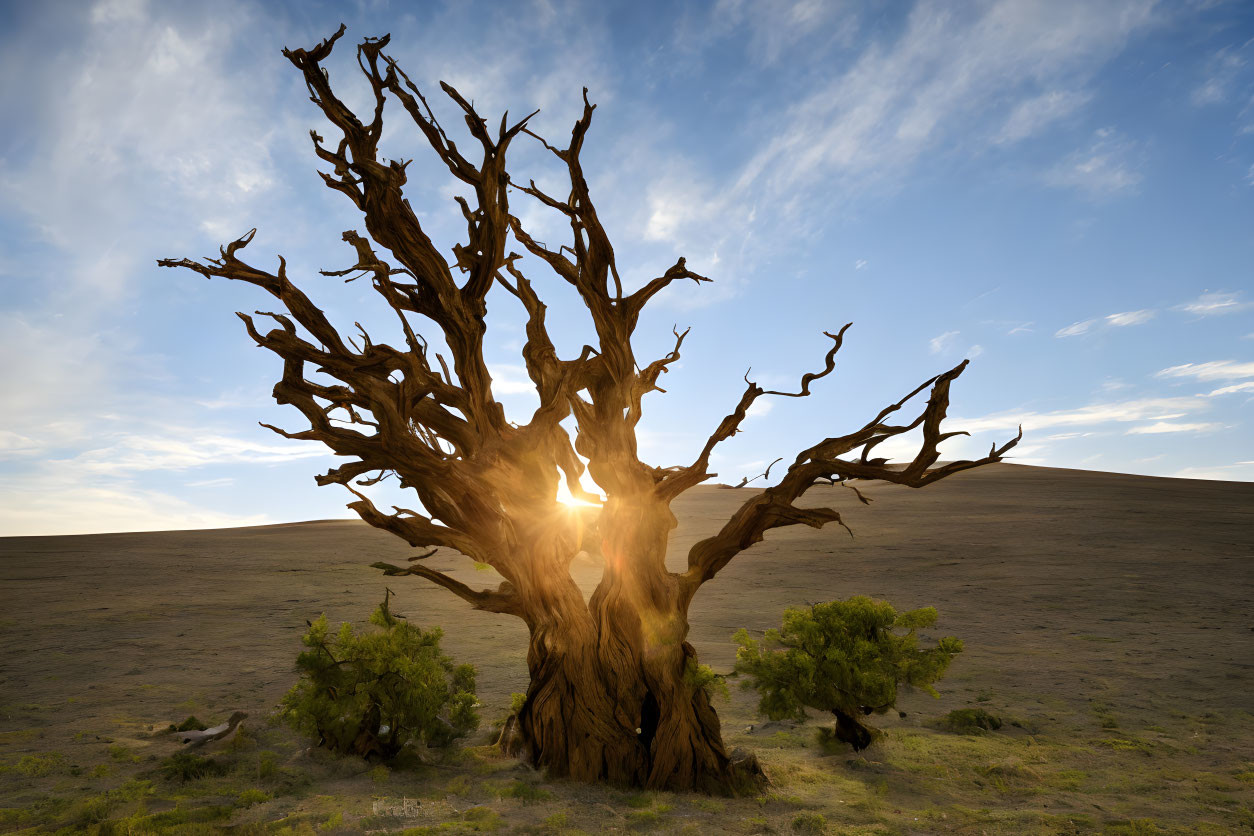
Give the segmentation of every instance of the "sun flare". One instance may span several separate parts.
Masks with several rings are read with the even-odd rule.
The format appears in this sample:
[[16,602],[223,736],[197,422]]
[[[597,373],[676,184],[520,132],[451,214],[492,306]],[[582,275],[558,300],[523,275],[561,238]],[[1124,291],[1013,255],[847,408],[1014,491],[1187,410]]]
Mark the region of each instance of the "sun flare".
[[557,501],[561,504],[570,507],[599,507],[600,503],[592,502],[574,496],[571,491],[565,480],[559,481],[556,497]]

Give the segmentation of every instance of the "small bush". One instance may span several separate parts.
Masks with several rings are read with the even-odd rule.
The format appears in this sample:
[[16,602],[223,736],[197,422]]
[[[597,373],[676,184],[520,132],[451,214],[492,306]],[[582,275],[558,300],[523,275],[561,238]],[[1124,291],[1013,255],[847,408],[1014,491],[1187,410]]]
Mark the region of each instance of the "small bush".
[[381,629],[358,636],[348,622],[332,637],[324,614],[310,626],[302,640],[308,649],[297,658],[302,678],[282,700],[283,717],[299,731],[316,739],[320,745],[338,753],[387,759],[395,757],[407,742],[420,740],[431,746],[446,746],[478,726],[474,667],[456,664],[440,652],[439,642],[443,634],[439,628],[425,630],[406,623],[388,610],[389,591],[369,621]]
[[898,684],[907,684],[939,697],[931,684],[943,676],[954,656],[962,650],[962,641],[952,637],[941,638],[935,647],[920,649],[917,630],[934,625],[938,614],[932,607],[898,613],[888,604],[862,595],[851,599],[786,610],[781,628],[768,630],[760,643],[742,629],[733,638],[739,645],[735,673],[749,675],[743,686],[757,689],[761,696],[759,711],[774,720],[790,718],[804,721],[806,707],[831,712],[836,718],[834,739],[851,744],[856,751],[866,748],[881,732],[863,724],[858,718],[873,713],[884,713],[895,706]]
[[241,792],[237,798],[235,804],[237,807],[244,808],[271,800],[272,796],[265,792],[254,788],[250,788]]
[[684,677],[685,682],[695,689],[699,688],[705,692],[707,699],[712,701],[718,697],[729,699],[730,693],[724,678],[718,675],[710,666],[698,663],[695,659],[689,658],[686,663]]
[[17,771],[28,777],[43,777],[53,774],[69,772],[69,765],[64,755],[54,752],[44,755],[26,755],[21,758],[16,766]]
[[206,777],[224,774],[226,770],[224,765],[210,758],[206,758],[189,752],[177,752],[162,762],[158,770],[162,777],[169,781],[186,782]]
[[190,716],[179,724],[170,726],[170,731],[176,732],[197,731],[201,731],[205,730],[209,727],[194,716]]

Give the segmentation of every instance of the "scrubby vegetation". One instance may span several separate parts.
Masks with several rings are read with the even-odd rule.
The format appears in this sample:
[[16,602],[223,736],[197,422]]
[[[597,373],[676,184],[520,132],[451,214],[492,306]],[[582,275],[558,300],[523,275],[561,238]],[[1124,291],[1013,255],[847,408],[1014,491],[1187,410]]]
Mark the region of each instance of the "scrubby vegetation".
[[324,614],[310,625],[302,640],[307,648],[296,660],[302,678],[282,700],[284,717],[292,726],[334,752],[368,758],[391,759],[409,742],[422,742],[430,746],[445,746],[479,726],[475,688],[475,669],[470,665],[457,665],[439,650],[443,632],[437,627],[425,630],[410,624],[389,610],[390,589],[369,620],[379,630],[358,635],[347,621],[333,637]]
[[939,614],[931,607],[898,613],[888,603],[857,595],[847,600],[785,610],[782,628],[768,630],[760,643],[742,629],[733,636],[739,646],[735,671],[748,677],[744,685],[760,692],[759,711],[775,721],[788,718],[804,721],[807,707],[830,712],[836,717],[835,729],[828,731],[820,742],[829,747],[835,740],[851,744],[855,750],[865,749],[881,732],[864,724],[857,717],[886,712],[895,706],[899,684],[907,684],[938,696],[931,684],[941,678],[955,655],[964,648],[960,639],[942,637],[934,648],[920,648],[917,630],[934,625]]

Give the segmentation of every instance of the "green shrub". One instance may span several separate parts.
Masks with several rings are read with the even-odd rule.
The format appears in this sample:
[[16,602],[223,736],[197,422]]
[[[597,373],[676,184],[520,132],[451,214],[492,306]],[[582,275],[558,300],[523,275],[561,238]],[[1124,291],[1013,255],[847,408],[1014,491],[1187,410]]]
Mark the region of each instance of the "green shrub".
[[826,832],[827,823],[825,818],[822,814],[816,813],[802,813],[795,816],[791,822],[791,827],[794,832],[805,834],[822,834]]
[[336,636],[330,635],[325,614],[312,624],[302,640],[308,649],[297,658],[302,678],[282,700],[283,716],[294,728],[318,740],[318,744],[339,753],[390,759],[408,742],[420,740],[431,746],[446,746],[478,726],[474,666],[457,665],[440,651],[441,630],[416,628],[390,612],[388,602],[389,590],[369,621],[381,629],[359,635],[345,622]]
[[887,711],[896,704],[898,684],[911,685],[938,697],[931,684],[941,678],[954,657],[964,645],[954,637],[941,638],[935,647],[920,649],[917,630],[934,625],[938,612],[932,607],[898,613],[887,603],[859,595],[851,599],[785,610],[781,629],[769,629],[760,643],[742,629],[733,638],[739,645],[735,672],[749,676],[743,686],[755,688],[760,695],[759,711],[772,719],[804,720],[806,707],[832,712],[836,719],[833,736],[861,751],[881,732],[862,723],[858,717]]
[[727,700],[730,696],[726,682],[710,666],[698,663],[695,659],[689,658],[685,663],[684,679],[686,683],[695,689],[700,689],[705,692],[707,699],[712,701],[719,696]]
[[28,777],[41,777],[68,772],[70,767],[64,755],[56,752],[52,752],[45,755],[33,754],[23,756],[16,766],[17,771]]
[[213,759],[204,757],[188,752],[177,752],[163,761],[158,770],[164,779],[171,781],[185,782],[211,776],[221,775],[225,773],[226,766]]
[[245,808],[259,803],[263,803],[272,799],[271,795],[261,790],[254,788],[250,788],[241,792],[237,798],[235,803],[237,807]]

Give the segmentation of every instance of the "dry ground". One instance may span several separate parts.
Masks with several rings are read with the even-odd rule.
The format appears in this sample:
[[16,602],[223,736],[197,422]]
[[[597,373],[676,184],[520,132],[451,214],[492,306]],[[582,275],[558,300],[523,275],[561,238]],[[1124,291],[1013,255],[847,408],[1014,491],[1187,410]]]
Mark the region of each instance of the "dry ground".
[[[909,716],[882,720],[890,735],[860,757],[821,753],[809,728],[760,723],[752,694],[736,688],[719,706],[728,745],[755,748],[774,784],[761,798],[729,800],[554,784],[487,748],[487,727],[526,684],[522,622],[472,611],[460,600],[415,578],[386,579],[399,596],[393,608],[423,625],[443,625],[446,652],[477,665],[485,728],[467,747],[409,771],[325,758],[265,718],[294,680],[293,662],[307,617],[363,622],[386,584],[370,562],[404,560],[405,544],[356,522],[322,522],[233,530],[0,539],[0,828],[48,830],[299,832],[578,832],[1085,833],[1232,832],[1253,827],[1254,769],[1254,484],[1169,479],[1000,465],[959,475],[921,492],[872,484],[867,508],[839,487],[812,490],[814,504],[838,503],[855,533],[787,529],[739,557],[693,602],[691,639],[706,663],[725,673],[734,659],[733,630],[777,625],[784,607],[866,593],[903,609],[933,604],[942,613],[936,634],[957,635],[967,646],[939,687],[942,699],[906,693],[898,704]],[[237,709],[251,713],[241,740],[205,752],[231,768],[228,774],[176,783],[156,771],[177,746],[148,730],[191,714],[216,723]],[[750,490],[696,489],[677,502],[671,560],[678,569],[688,545],[716,528]],[[928,723],[960,707],[983,707],[1009,721],[1000,731],[971,737],[935,730]],[[581,562],[578,580],[591,590],[597,567]],[[492,576],[463,567],[461,576],[494,584]]]

